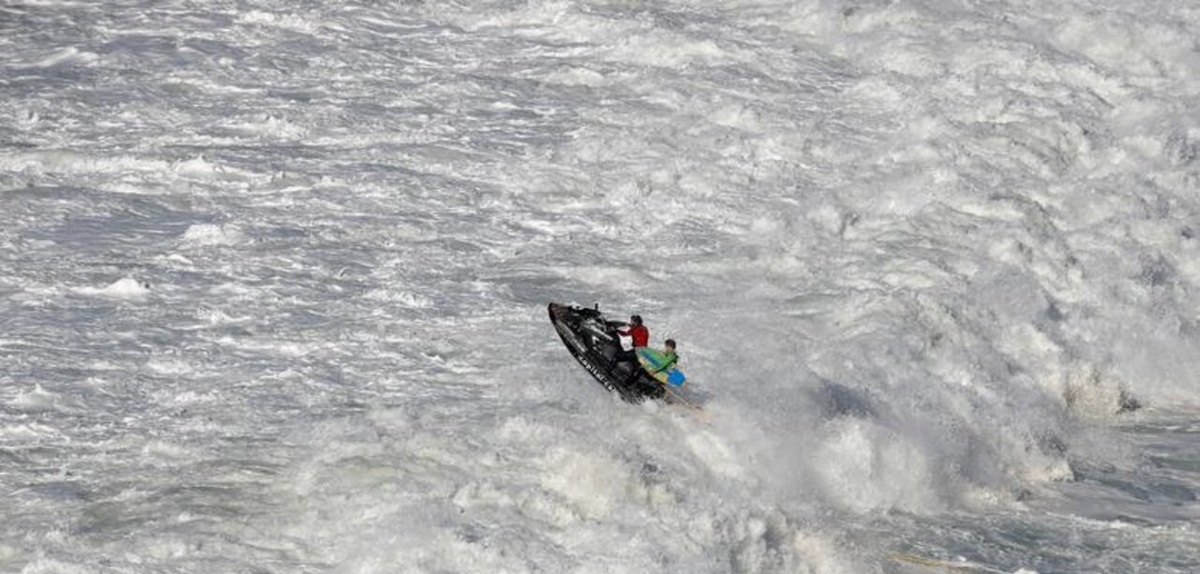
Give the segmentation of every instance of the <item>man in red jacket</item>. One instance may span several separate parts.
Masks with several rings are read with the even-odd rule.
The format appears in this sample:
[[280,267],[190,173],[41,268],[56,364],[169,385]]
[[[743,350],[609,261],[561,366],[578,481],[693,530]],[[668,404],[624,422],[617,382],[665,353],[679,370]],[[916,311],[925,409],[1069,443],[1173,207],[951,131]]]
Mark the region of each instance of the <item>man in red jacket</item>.
[[632,340],[632,347],[635,348],[648,346],[649,340],[649,329],[644,326],[641,316],[636,314],[631,316],[628,329],[618,330],[618,334],[625,336],[629,336]]
[[614,359],[617,363],[632,363],[635,367],[632,371],[637,372],[638,361],[636,352],[638,348],[648,346],[649,340],[649,332],[648,328],[644,326],[641,316],[635,314],[630,317],[630,322],[625,325],[627,329],[618,329],[617,334],[624,336],[629,336],[632,340],[632,349],[628,350],[619,349]]

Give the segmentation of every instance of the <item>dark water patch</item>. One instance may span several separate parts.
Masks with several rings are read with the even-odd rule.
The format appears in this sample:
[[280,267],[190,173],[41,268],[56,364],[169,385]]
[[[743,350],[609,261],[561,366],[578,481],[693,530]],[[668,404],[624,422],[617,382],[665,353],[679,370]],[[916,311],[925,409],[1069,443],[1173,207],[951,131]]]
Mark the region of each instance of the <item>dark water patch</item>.
[[17,450],[9,448],[0,448],[0,468],[15,467],[27,467],[30,461],[30,458]]
[[1159,468],[1171,469],[1200,474],[1200,459],[1194,459],[1152,455],[1147,458],[1152,464]]
[[1181,483],[1169,482],[1160,482],[1149,485],[1148,490],[1156,495],[1155,498],[1175,503],[1191,503],[1197,501],[1197,493],[1189,486]]
[[47,194],[38,194],[38,201],[52,200],[72,202],[74,204],[57,204],[61,216],[23,233],[27,239],[52,241],[58,245],[70,249],[73,254],[82,252],[91,253],[118,248],[141,247],[154,248],[183,234],[195,221],[195,215],[169,206],[151,199],[127,196],[120,196],[92,190],[55,190]]
[[18,491],[26,495],[31,494],[35,496],[57,502],[88,502],[94,498],[93,492],[85,483],[77,481],[54,481],[27,485]]
[[1142,268],[1136,278],[1139,283],[1151,287],[1163,287],[1175,281],[1178,274],[1177,270],[1168,262],[1160,257],[1152,260],[1142,262]]
[[[1195,502],[1198,498],[1197,492],[1190,486],[1182,482],[1166,478],[1133,475],[1110,466],[1101,466],[1085,463],[1077,463],[1072,466],[1078,482],[1097,485],[1147,504],[1168,504],[1175,505]],[[1173,469],[1174,460],[1158,458],[1151,461],[1157,466]]]
[[250,53],[241,47],[218,41],[202,38],[176,38],[176,41],[182,46],[203,55],[213,57],[218,56],[238,60],[248,57]]
[[594,297],[593,288],[578,280],[536,269],[516,268],[485,277],[498,288],[497,296],[508,302],[530,307],[543,306],[551,301],[577,302],[589,306],[594,302],[589,298]]
[[131,59],[140,60],[144,58],[153,59],[157,56],[162,55],[171,56],[167,62],[157,62],[178,65],[185,64],[186,60],[179,57],[180,53],[179,49],[180,43],[177,36],[145,33],[133,33],[127,32],[116,36],[113,40],[100,44],[94,48],[97,53],[103,56],[131,56]]
[[861,392],[839,383],[829,381],[825,381],[817,388],[811,392],[823,418],[828,419],[843,417],[862,418],[876,417],[877,413],[868,396]]

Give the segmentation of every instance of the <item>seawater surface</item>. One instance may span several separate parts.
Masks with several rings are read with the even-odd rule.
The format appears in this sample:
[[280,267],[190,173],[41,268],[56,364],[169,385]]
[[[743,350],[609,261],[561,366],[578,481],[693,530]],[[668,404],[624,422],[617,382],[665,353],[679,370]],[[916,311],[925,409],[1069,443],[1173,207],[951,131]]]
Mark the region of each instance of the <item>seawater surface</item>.
[[[1200,195],[1200,9],[1175,1],[769,1],[286,2],[265,0],[80,2],[43,0],[0,5],[0,495],[0,571],[33,574],[180,572],[436,572],[1177,573],[1200,571]],[[629,406],[601,389],[566,353],[545,316],[548,301],[598,304],[616,319],[640,312],[657,344],[674,337],[704,414],[656,403]]]

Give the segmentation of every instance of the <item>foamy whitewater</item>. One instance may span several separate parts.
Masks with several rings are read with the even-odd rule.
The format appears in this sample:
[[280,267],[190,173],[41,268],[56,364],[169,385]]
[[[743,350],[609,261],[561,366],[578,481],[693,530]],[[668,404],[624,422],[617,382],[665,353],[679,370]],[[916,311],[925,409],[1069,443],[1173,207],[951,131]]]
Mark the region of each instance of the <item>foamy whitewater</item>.
[[[376,2],[15,0],[0,8],[0,572],[31,573],[922,573],[1197,573],[1200,569],[1200,6],[1181,0],[841,0]],[[656,346],[673,336],[704,414],[656,402],[630,406],[604,390],[569,356],[545,315],[549,301],[599,306],[613,318],[644,315]]]

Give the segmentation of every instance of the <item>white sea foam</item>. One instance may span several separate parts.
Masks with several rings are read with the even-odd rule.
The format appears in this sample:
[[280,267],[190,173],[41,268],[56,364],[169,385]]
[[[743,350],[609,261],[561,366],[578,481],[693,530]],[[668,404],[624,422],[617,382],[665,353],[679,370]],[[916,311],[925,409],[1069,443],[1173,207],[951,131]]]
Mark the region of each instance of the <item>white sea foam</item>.
[[[23,392],[16,396],[10,404],[19,409],[26,412],[32,412],[51,411],[56,409],[60,402],[60,397],[56,394],[45,390],[39,384],[29,391]],[[28,430],[30,427],[24,427]]]
[[22,61],[11,62],[15,69],[50,68],[61,65],[87,65],[95,63],[99,59],[96,53],[80,50],[76,47],[62,47],[50,53],[33,56],[28,56]]
[[[0,551],[0,570],[452,572],[892,572],[942,563],[991,572],[1195,571],[1195,411],[1198,407],[1197,238],[1196,11],[1157,1],[1135,10],[1108,0],[977,5],[909,2],[537,2],[330,4],[288,12],[263,4],[247,8],[28,2],[8,12],[22,22],[0,44],[15,56],[0,99],[0,131],[17,138],[0,156],[10,189],[0,193],[0,314],[3,318],[0,472],[18,491],[1,506],[0,537],[30,551]],[[544,318],[547,300],[598,303],[616,319],[638,312],[649,320],[655,344],[674,336],[704,415],[656,403],[628,406],[596,386],[562,349]]]
[[129,277],[124,277],[104,287],[80,287],[74,288],[75,292],[81,295],[99,297],[111,299],[138,300],[145,299],[150,293],[150,288],[148,283]]
[[241,242],[244,238],[242,232],[237,226],[230,224],[193,224],[187,228],[182,237],[182,241],[185,245],[198,247],[202,246],[231,245]]

